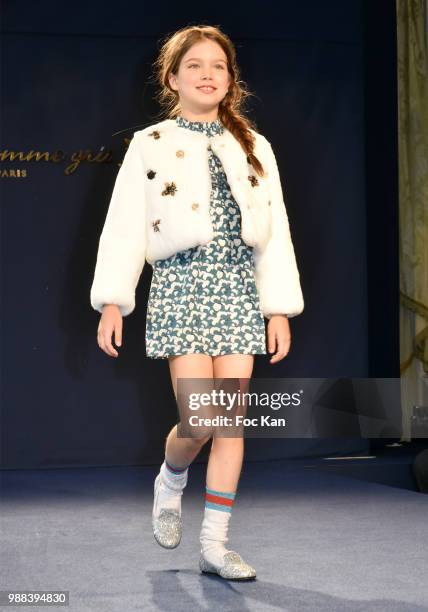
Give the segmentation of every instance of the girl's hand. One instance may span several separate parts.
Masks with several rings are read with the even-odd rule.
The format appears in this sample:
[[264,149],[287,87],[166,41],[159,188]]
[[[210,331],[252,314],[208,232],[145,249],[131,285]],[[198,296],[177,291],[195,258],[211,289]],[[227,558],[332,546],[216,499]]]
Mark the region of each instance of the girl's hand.
[[113,304],[108,304],[103,306],[103,311],[100,320],[97,333],[97,341],[99,346],[106,354],[114,357],[118,357],[118,353],[112,345],[112,336],[114,331],[116,345],[121,347],[122,339],[122,329],[123,325],[121,312],[118,306]]
[[273,353],[276,349],[276,353],[270,358],[270,363],[273,364],[283,359],[287,354],[289,352],[291,340],[291,336],[288,318],[286,315],[273,315],[269,320],[267,332],[268,334],[268,352]]

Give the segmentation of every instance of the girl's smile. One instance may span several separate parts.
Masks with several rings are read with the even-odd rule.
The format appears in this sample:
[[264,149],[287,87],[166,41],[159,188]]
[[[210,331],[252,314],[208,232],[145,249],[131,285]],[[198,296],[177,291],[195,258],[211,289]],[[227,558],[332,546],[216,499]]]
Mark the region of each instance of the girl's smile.
[[202,86],[197,88],[198,89],[205,93],[211,93],[215,91],[217,89],[212,86]]

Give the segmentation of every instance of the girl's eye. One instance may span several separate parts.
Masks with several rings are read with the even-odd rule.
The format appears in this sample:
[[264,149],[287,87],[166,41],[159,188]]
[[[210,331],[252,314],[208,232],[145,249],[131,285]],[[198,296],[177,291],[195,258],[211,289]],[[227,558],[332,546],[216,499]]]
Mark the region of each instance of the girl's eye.
[[[200,65],[198,64],[191,64],[187,66],[190,68],[197,67]],[[216,66],[217,68],[224,69],[224,66],[221,64],[217,64]]]

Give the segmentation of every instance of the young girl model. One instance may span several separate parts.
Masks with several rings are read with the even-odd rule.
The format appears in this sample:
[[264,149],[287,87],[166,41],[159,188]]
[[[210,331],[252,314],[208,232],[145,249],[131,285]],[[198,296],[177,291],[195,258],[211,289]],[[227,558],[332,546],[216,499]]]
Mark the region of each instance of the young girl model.
[[[177,378],[251,378],[255,354],[266,354],[265,316],[268,320],[267,339],[272,365],[285,357],[290,347],[289,318],[302,312],[304,304],[276,160],[269,142],[254,129],[241,110],[243,100],[248,94],[240,80],[233,43],[219,28],[204,25],[182,28],[165,41],[156,62],[157,77],[161,87],[160,101],[167,109],[167,119],[135,133],[119,171],[100,241],[90,304],[102,314],[98,329],[98,344],[109,356],[119,356],[112,344],[113,333],[117,347],[122,345],[122,318],[135,308],[135,289],[146,260],[154,267],[145,324],[147,357],[168,359],[173,388],[177,399]],[[177,436],[177,424],[166,438],[165,459],[155,480],[152,522],[155,539],[164,548],[175,548],[181,541],[181,498],[187,482],[189,466],[206,442],[212,438],[206,478],[205,507],[200,537],[201,551],[199,564],[202,572],[214,572],[227,579],[252,579],[257,573],[237,552],[226,549],[228,528],[242,466],[244,438],[209,436],[197,439]]]

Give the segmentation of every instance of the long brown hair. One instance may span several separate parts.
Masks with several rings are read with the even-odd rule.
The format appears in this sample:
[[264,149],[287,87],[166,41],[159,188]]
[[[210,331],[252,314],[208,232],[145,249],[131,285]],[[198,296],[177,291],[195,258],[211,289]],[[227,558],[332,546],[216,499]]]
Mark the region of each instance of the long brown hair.
[[246,83],[240,79],[240,73],[236,58],[236,51],[234,45],[228,36],[215,26],[203,25],[189,25],[168,36],[163,42],[158,56],[153,65],[155,70],[154,76],[160,87],[158,98],[159,102],[165,111],[167,118],[174,118],[180,114],[181,110],[178,92],[171,88],[169,82],[170,73],[177,74],[182,57],[194,44],[205,39],[209,39],[219,44],[227,58],[228,69],[231,79],[229,90],[219,105],[218,116],[221,122],[234,136],[240,143],[247,156],[247,160],[252,166],[259,176],[264,176],[263,166],[254,154],[255,138],[249,128],[255,129],[255,124],[245,116],[243,109],[243,101],[253,94],[248,90]]

